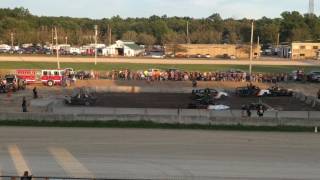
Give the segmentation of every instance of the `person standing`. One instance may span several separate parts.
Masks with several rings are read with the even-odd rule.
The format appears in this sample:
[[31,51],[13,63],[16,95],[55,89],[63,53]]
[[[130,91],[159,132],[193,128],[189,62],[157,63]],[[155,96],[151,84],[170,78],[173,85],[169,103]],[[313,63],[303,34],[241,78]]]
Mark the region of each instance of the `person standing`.
[[27,104],[26,97],[23,97],[22,104],[22,112],[27,112]]
[[251,110],[250,106],[247,106],[246,113],[247,111],[247,117],[251,117]]
[[28,174],[30,173],[27,171],[25,171],[23,175],[20,179],[21,180],[31,180],[32,178],[32,176]]
[[194,88],[198,87],[197,86],[197,81],[194,79],[192,82],[193,89]]
[[263,117],[264,115],[264,110],[262,105],[261,105],[258,107],[257,114],[259,117]]
[[37,99],[38,97],[38,92],[36,87],[34,87],[33,90],[33,95],[34,99]]

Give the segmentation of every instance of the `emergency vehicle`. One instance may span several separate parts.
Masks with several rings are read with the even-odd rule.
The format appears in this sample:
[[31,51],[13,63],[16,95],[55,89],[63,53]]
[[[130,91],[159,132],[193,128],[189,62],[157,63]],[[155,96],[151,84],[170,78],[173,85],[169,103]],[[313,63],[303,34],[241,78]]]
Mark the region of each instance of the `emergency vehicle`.
[[48,69],[40,70],[28,69],[24,69],[16,70],[16,74],[19,78],[24,79],[27,83],[28,84],[37,83],[41,83],[47,85],[51,87],[55,85],[61,85],[68,80],[72,79],[74,75],[74,72],[72,68],[69,68],[65,69]]

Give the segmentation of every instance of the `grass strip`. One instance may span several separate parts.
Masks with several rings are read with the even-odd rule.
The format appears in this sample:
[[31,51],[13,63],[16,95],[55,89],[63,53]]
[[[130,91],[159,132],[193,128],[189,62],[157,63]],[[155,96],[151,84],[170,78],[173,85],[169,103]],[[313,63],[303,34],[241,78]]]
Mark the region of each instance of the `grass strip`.
[[254,131],[271,132],[312,132],[314,131],[313,127],[291,126],[255,126],[233,125],[214,125],[184,124],[176,124],[160,123],[156,123],[148,121],[116,121],[118,120],[110,121],[46,121],[24,120],[8,120],[4,121],[0,121],[0,126],[7,126],[30,127],[57,127],[80,128],[86,127],[89,128],[130,128],[153,129],[179,129],[184,130],[182,129],[189,130],[211,130],[242,131],[251,131],[256,132]]
[[[188,71],[210,72],[217,71],[226,71],[232,69],[237,69],[245,71],[248,71],[249,68],[248,65],[216,65],[194,64],[145,64],[123,63],[100,63],[96,66],[92,63],[61,63],[61,68],[72,68],[76,70],[88,70],[105,71],[118,70],[129,69],[133,71],[145,70],[153,68],[158,68],[164,70],[172,68],[176,68],[181,70]],[[56,62],[0,62],[0,69],[49,69],[56,68]],[[307,66],[298,67],[292,66],[282,66],[260,65],[255,65],[253,68],[253,72],[268,73],[290,73],[295,70],[299,68],[307,72],[314,70],[320,70],[320,66],[311,66],[313,67]]]

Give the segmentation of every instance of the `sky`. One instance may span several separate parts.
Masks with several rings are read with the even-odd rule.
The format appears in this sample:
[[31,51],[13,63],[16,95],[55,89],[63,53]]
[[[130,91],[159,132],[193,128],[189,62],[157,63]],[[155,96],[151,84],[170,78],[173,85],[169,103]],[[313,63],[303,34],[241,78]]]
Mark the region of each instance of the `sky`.
[[[214,13],[219,13],[224,18],[234,18],[238,19],[246,17],[247,18],[260,18],[264,16],[272,18],[280,16],[281,12],[286,11],[291,11],[295,10],[303,13],[307,13],[308,9],[309,0],[0,0],[0,8],[6,8],[23,7],[29,9],[30,12],[35,15],[46,16],[59,16],[86,17],[96,19],[107,18],[118,15],[122,17],[148,17],[152,15],[156,15],[161,16],[166,14],[168,16],[187,16],[197,18],[204,18],[209,16]],[[315,11],[317,15],[320,10],[320,0],[315,0]]]

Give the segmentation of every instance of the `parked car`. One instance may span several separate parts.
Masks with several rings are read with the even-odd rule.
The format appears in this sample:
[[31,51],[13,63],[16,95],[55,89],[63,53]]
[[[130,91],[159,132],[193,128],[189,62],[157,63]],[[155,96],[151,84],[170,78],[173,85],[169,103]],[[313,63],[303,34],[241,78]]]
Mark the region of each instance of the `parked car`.
[[205,56],[204,54],[204,58],[211,58],[211,55],[210,54],[206,54]]
[[75,77],[78,79],[84,80],[87,79],[91,79],[91,75],[90,72],[86,71],[78,71],[77,73],[76,71]]

